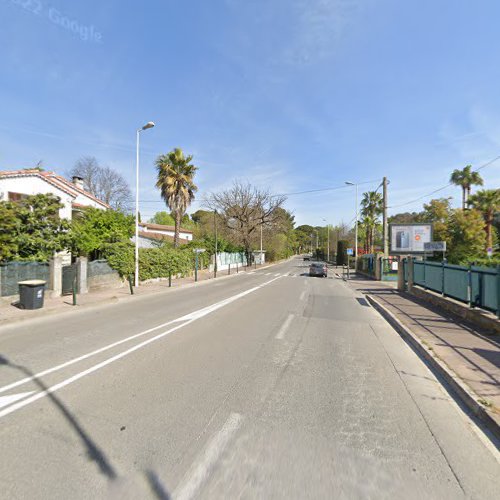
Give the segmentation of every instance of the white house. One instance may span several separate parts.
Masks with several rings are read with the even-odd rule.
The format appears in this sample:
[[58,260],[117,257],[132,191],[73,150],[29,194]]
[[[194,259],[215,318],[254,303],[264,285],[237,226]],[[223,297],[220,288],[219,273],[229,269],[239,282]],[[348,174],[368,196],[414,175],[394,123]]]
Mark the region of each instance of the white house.
[[[53,172],[49,171],[41,171],[37,169],[26,169],[28,170],[0,171],[0,201],[18,201],[30,195],[41,194],[53,194],[59,197],[63,206],[60,210],[59,214],[61,218],[72,219],[74,213],[80,211],[85,207],[93,207],[105,210],[110,208],[110,206],[83,189],[83,180],[78,177],[74,177],[72,182]],[[57,252],[62,259],[64,265],[71,263],[71,255],[68,251]]]
[[51,193],[59,197],[63,206],[60,210],[60,214],[61,218],[72,219],[73,213],[79,210],[83,207],[93,207],[104,210],[110,208],[110,206],[83,189],[83,180],[78,177],[74,177],[72,182],[53,172],[49,171],[41,171],[37,169],[26,170],[0,171],[0,201],[18,201],[29,195],[40,194],[47,194]]
[[[157,246],[165,241],[169,241],[173,242],[175,234],[175,227],[171,226],[147,223],[139,223],[139,247],[144,248],[148,248]],[[193,233],[192,231],[180,228],[179,237],[179,244],[186,244],[193,240]],[[131,240],[135,242],[135,236]]]

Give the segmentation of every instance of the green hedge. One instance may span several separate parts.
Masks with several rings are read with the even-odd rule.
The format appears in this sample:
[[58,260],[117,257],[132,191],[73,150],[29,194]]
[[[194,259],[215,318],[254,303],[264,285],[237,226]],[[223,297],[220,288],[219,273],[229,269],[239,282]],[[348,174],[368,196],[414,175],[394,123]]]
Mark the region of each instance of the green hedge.
[[[172,276],[178,275],[187,276],[194,270],[195,262],[195,254],[192,247],[184,247],[181,249],[175,249],[168,246],[163,246],[156,248],[143,248],[139,249],[139,277],[140,281],[156,278],[167,278],[170,272]],[[109,265],[123,277],[129,276],[134,274],[134,248],[133,244],[125,243],[117,243],[106,246],[104,253]],[[209,256],[204,253],[199,255],[200,259],[199,266],[201,268],[206,267]]]

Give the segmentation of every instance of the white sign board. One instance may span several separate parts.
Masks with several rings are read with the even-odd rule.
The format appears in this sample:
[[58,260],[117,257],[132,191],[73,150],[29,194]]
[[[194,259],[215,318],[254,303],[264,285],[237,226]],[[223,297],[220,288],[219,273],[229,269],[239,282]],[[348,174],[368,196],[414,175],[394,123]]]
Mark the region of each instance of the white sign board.
[[446,242],[444,241],[438,241],[434,242],[428,242],[424,243],[424,251],[427,252],[435,252],[433,251],[441,252],[445,252],[446,250]]
[[391,253],[424,253],[425,249],[423,244],[431,242],[432,238],[432,224],[390,224],[390,233]]

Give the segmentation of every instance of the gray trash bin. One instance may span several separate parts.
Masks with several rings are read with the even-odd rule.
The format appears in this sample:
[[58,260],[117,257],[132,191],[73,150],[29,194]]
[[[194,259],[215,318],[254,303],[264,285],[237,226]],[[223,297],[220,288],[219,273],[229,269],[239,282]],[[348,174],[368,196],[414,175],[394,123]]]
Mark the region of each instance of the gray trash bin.
[[43,307],[44,299],[44,292],[46,281],[42,280],[29,280],[18,282],[20,299],[19,304],[19,308],[24,309],[37,309]]

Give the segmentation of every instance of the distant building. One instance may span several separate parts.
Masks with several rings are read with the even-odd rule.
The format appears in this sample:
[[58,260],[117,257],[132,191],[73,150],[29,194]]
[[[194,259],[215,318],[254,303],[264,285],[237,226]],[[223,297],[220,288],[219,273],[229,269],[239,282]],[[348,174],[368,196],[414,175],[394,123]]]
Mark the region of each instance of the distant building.
[[[173,226],[145,223],[139,223],[139,247],[144,248],[148,248],[155,247],[166,241],[173,242],[175,234],[175,227]],[[193,240],[193,232],[182,228],[180,228],[179,235],[179,244],[186,244]],[[135,243],[135,235],[131,240]]]
[[0,201],[19,201],[30,195],[41,194],[53,194],[59,197],[63,206],[60,210],[60,217],[71,220],[74,213],[85,207],[92,207],[105,210],[110,208],[110,206],[90,193],[84,190],[83,185],[83,180],[78,177],[74,177],[72,182],[57,174],[51,171],[41,171],[37,169],[26,170],[0,171]]

